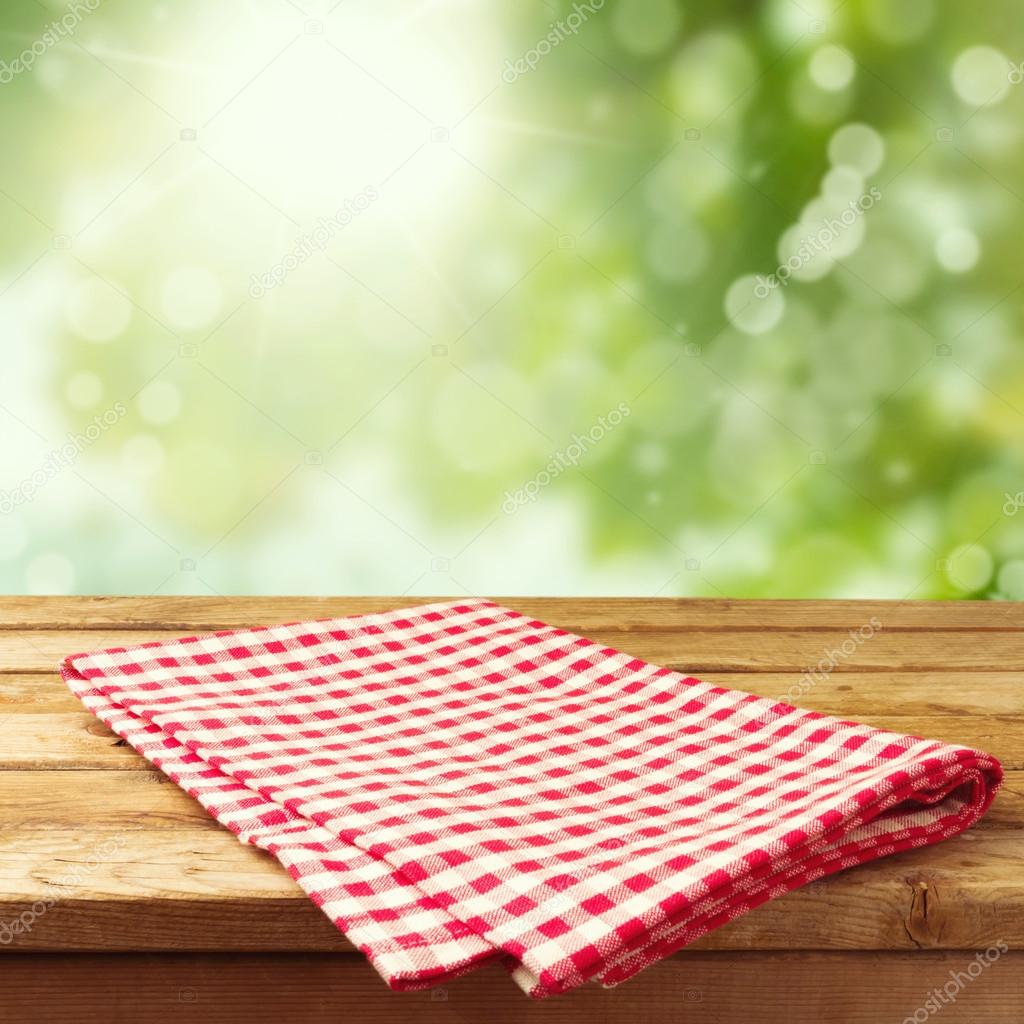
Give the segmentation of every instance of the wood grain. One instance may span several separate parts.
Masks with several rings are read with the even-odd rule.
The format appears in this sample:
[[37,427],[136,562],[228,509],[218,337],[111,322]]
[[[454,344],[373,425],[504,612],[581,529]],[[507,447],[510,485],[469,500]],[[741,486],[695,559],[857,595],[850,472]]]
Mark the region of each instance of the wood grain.
[[433,990],[404,993],[389,992],[370,968],[354,956],[318,955],[23,955],[0,960],[0,1001],[11,1020],[31,1024],[109,1024],[110,1020],[146,1024],[275,1024],[286,1021],[314,1024],[412,1022],[419,1024],[566,1024],[689,1024],[900,1024],[946,986],[953,999],[939,1004],[941,1024],[1019,1024],[1024,995],[1024,953],[995,951],[993,963],[971,968],[977,961],[973,953],[915,954],[746,953],[735,955],[691,952],[662,962],[625,984],[609,991],[590,986],[548,1001],[527,1000],[499,966],[488,966]]
[[[753,600],[665,598],[546,598],[499,595],[492,600],[564,628],[585,630],[607,628],[639,631],[665,628],[722,630],[741,629],[816,629],[847,630],[877,615],[887,629],[923,629],[930,632],[955,631],[1024,630],[1024,604],[1018,602]],[[447,597],[319,597],[297,596],[255,597],[105,596],[83,597],[11,597],[5,597],[0,612],[0,630],[49,629],[71,630],[115,628],[184,631],[227,629],[379,612],[453,598]]]
[[[926,671],[910,672],[890,670],[866,673],[854,671],[805,677],[800,671],[747,673],[711,672],[701,677],[720,686],[756,693],[833,715],[863,718],[871,712],[895,717],[903,714],[965,716],[1024,715],[1024,672],[975,672],[966,680],[960,672]],[[81,705],[55,672],[35,674],[0,674],[0,715],[50,712],[81,711]]]
[[[983,633],[917,630],[896,632],[880,631],[854,648],[848,656],[842,654],[842,645],[850,640],[850,630],[859,629],[863,622],[853,622],[848,630],[668,630],[629,631],[604,627],[586,630],[587,636],[596,642],[671,669],[687,673],[804,671],[833,662],[833,672],[867,671],[1024,672],[1024,631],[991,631]],[[66,656],[81,652],[178,638],[176,630],[95,630],[36,630],[24,633],[0,630],[0,672],[54,672]]]
[[[500,602],[613,647],[718,683],[881,727],[989,749],[1009,769],[1004,789],[983,822],[955,840],[861,866],[774,900],[612,992],[590,989],[539,1003],[527,1002],[498,968],[486,968],[433,993],[392,994],[272,858],[238,840],[80,706],[54,671],[67,653],[249,625],[357,614],[420,603],[408,598],[158,598],[0,598],[0,928],[24,914],[31,925],[0,946],[0,1018],[7,1020],[250,1022],[264,1020],[455,1021],[663,1021],[897,1024],[921,1006],[931,990],[971,962],[972,951],[1002,940],[1014,949],[941,1011],[941,1021],[1019,1022],[1024,972],[1024,604],[965,602],[775,602],[637,599],[498,598]],[[882,628],[823,674],[804,675],[874,617]]]
[[[705,677],[720,685],[789,701],[816,711],[853,718],[878,727],[990,750],[1010,769],[1024,769],[1024,673],[979,673],[966,688],[961,673],[835,673],[807,683],[799,673],[710,673]],[[0,768],[145,769],[146,763],[80,705],[57,674],[0,676],[0,721],[7,720],[0,732]]]
[[[123,741],[86,711],[11,715],[0,730],[0,768],[12,770],[58,768],[92,769],[103,768],[143,769],[147,764]],[[978,716],[958,719],[942,715],[889,715],[867,713],[855,715],[858,720],[877,727],[985,749],[999,757],[1007,768],[1024,769],[1024,721],[1014,716]]]
[[[0,845],[0,922],[29,913],[32,927],[12,940],[7,949],[122,950],[268,949],[315,950],[340,948],[339,936],[271,857],[240,842],[226,830],[202,827],[113,829],[80,827],[69,829],[22,829]],[[710,949],[972,949],[1001,937],[1014,946],[1024,946],[1024,887],[1020,883],[1020,867],[1024,860],[1024,829],[976,829],[938,845],[873,862],[801,888],[706,936],[696,947]],[[41,915],[31,910],[39,901],[53,902]]]
[[[132,770],[96,768],[85,771],[78,768],[58,767],[48,770],[7,769],[3,775],[3,790],[0,796],[0,835],[6,830],[59,830],[80,826],[91,831],[109,829],[116,831],[192,827],[222,829],[197,802],[169,779],[140,758]],[[997,800],[979,823],[973,827],[977,830],[1020,828],[1024,819],[1024,770],[1009,770]]]

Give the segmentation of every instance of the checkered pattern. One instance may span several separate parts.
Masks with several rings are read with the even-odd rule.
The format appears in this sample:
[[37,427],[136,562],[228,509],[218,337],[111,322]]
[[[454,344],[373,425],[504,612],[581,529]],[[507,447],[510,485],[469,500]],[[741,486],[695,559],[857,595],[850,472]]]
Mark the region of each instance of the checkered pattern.
[[241,838],[275,855],[313,900],[398,990],[440,983],[486,960],[498,959],[531,996],[555,995],[592,980],[611,986],[770,898],[844,868],[951,836],[975,823],[991,801],[1003,775],[996,759],[973,749],[889,733],[684,677],[486,601],[472,600],[336,620],[242,631],[72,656],[63,665],[64,679],[86,706]]

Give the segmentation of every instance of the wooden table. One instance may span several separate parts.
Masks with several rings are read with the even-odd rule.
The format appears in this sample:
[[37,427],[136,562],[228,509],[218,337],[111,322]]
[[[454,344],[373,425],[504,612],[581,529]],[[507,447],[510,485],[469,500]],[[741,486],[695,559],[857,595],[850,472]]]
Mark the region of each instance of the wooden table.
[[[410,598],[11,598],[0,600],[0,939],[0,1020],[30,1022],[319,1022],[634,1021],[759,1022],[873,1024],[931,1019],[926,1001],[959,970],[964,985],[953,1004],[940,1006],[942,1024],[1024,1021],[1024,605],[995,603],[777,602],[628,599],[501,599],[514,608],[656,662],[738,688],[887,728],[981,747],[1000,757],[1007,771],[1006,786],[982,824],[955,840],[853,869],[769,903],[613,991],[591,988],[543,1002],[529,1002],[497,967],[483,969],[438,990],[392,994],[271,857],[239,841],[84,710],[63,686],[55,667],[66,653],[212,630],[403,607]],[[1001,942],[1008,948],[992,965],[971,969],[976,953]],[[15,918],[30,924],[15,935],[8,930]]]

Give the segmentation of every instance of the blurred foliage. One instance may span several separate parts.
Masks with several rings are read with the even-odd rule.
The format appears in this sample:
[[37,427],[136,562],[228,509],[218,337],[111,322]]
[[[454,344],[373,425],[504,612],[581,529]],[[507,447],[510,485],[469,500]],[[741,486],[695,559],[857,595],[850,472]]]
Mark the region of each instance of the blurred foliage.
[[[712,5],[653,0],[562,3],[288,3],[282,0],[65,4],[15,0],[0,11],[0,107],[7,158],[0,167],[0,326],[5,355],[0,397],[0,572],[8,592],[617,592],[781,597],[1024,597],[1024,351],[1018,241],[1024,222],[1024,26],[1009,0],[969,8],[922,0],[738,0]],[[54,472],[48,454],[120,402],[127,412]],[[561,472],[545,467],[622,402],[630,414]],[[533,499],[510,511],[509,497],[534,481]],[[790,279],[771,288],[762,283],[788,265]]]

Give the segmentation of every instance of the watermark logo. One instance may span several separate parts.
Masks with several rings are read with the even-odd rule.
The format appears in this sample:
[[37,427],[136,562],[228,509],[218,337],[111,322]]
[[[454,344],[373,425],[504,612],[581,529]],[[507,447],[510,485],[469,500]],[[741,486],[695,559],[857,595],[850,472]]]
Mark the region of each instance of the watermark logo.
[[121,403],[117,403],[101,414],[95,416],[92,423],[79,433],[67,435],[67,440],[61,447],[50,452],[36,470],[10,490],[0,490],[0,516],[8,515],[18,508],[31,502],[43,487],[65,470],[71,467],[84,450],[94,443],[127,414],[127,408]]
[[826,649],[821,659],[801,676],[800,680],[788,689],[783,698],[791,704],[812,690],[819,682],[823,681],[844,661],[852,657],[862,645],[882,630],[882,623],[877,617],[873,617],[858,629],[850,630],[849,635],[836,649]]
[[769,276],[757,275],[754,296],[763,300],[777,288],[786,286],[793,275],[813,260],[815,256],[828,252],[839,237],[882,198],[882,192],[873,185],[868,191],[855,200],[851,200],[846,208],[836,217],[825,218],[819,231],[802,237],[795,252]]
[[72,36],[85,17],[99,8],[102,0],[73,0],[67,6],[67,12],[59,19],[50,23],[42,34],[25,50],[11,61],[0,61],[0,85],[7,85],[18,75],[31,69],[39,58],[64,39]]
[[1024,491],[1020,491],[1015,494],[1004,493],[1005,501],[1002,507],[1002,511],[1005,516],[1010,517],[1015,515],[1024,508]]
[[512,515],[521,507],[536,500],[541,490],[558,478],[566,468],[578,466],[587,451],[599,443],[632,412],[626,402],[621,402],[616,408],[601,416],[588,432],[582,435],[574,434],[571,442],[566,448],[551,455],[546,466],[522,487],[515,491],[506,491],[502,511],[507,515]]
[[124,835],[117,835],[104,841],[80,863],[64,874],[46,884],[54,890],[38,900],[16,917],[0,922],[0,945],[10,945],[18,936],[28,934],[39,920],[60,901],[64,894],[63,890],[81,886],[86,878],[112,859],[115,853],[126,843]]
[[249,293],[253,299],[262,298],[269,291],[282,284],[289,273],[317,253],[325,250],[332,239],[380,197],[379,191],[374,186],[367,186],[363,191],[345,201],[332,216],[319,218],[313,231],[300,237],[289,251],[273,266],[261,274],[251,274]]
[[995,944],[976,954],[974,959],[963,970],[951,970],[947,981],[940,987],[933,989],[926,1000],[910,1015],[904,1018],[902,1024],[924,1024],[932,1016],[938,1013],[945,1007],[953,1004],[966,986],[980,977],[988,967],[996,963],[1010,949],[1004,940],[998,940]]
[[595,14],[603,8],[605,0],[589,0],[583,3],[575,2],[572,11],[565,18],[551,24],[550,31],[532,47],[514,61],[506,60],[501,79],[508,84],[515,82],[519,77],[535,69],[542,59],[571,35],[576,35],[591,15]]

